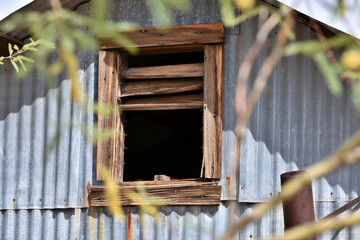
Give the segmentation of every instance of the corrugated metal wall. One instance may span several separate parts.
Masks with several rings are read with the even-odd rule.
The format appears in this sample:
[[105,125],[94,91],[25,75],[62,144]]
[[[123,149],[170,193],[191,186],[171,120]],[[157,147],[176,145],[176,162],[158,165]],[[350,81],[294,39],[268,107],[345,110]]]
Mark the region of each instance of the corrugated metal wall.
[[[87,239],[91,240],[106,239],[122,240],[127,239],[151,239],[194,240],[217,239],[224,235],[229,224],[229,215],[236,211],[235,219],[242,214],[249,214],[252,210],[253,204],[240,204],[237,211],[234,207],[235,202],[230,203],[223,203],[218,207],[165,207],[160,209],[158,222],[152,217],[145,213],[141,214],[137,208],[125,208],[126,218],[121,223],[103,208],[82,209],[26,210],[14,210],[0,211],[0,239],[10,240],[14,239],[21,240],[54,239],[65,239],[78,240]],[[250,224],[246,229],[237,235],[235,239],[261,239],[276,233],[281,233],[283,228],[281,207],[277,207],[264,216],[261,220]],[[339,232],[328,232],[322,235],[317,239],[356,239],[360,237],[359,232],[354,228],[349,228]],[[314,204],[317,216],[325,216],[330,209],[331,212],[342,205],[338,203],[323,202]]]
[[[37,73],[28,75],[25,79],[19,81],[9,63],[0,69],[1,80],[0,85],[0,109],[0,186],[0,209],[9,209],[60,208],[87,206],[86,191],[87,184],[92,182],[93,161],[92,152],[92,144],[88,144],[80,128],[85,126],[91,130],[93,123],[93,114],[84,103],[71,103],[70,82],[61,74],[56,80],[54,86],[47,88],[45,83]],[[85,91],[89,93],[92,102],[94,91],[94,61],[79,73],[84,84]]]
[[[128,239],[128,227],[134,239],[213,239],[222,235],[229,225],[229,215],[237,211],[236,217],[251,211],[254,202],[260,201],[279,190],[279,176],[281,172],[304,167],[330,152],[357,128],[358,120],[349,103],[349,93],[337,100],[328,93],[321,76],[310,61],[301,56],[283,60],[276,68],[270,83],[252,118],[243,147],[240,178],[241,187],[238,193],[228,188],[226,177],[231,176],[229,163],[232,156],[234,137],[235,116],[233,104],[235,80],[239,63],[253,41],[258,23],[253,19],[236,28],[226,29],[223,137],[222,199],[235,201],[223,201],[219,207],[165,207],[160,210],[161,222],[157,225],[149,215],[143,215],[144,223],[140,222],[139,209],[130,208],[126,222],[120,224],[102,208],[86,209],[87,184],[98,184],[94,181],[93,146],[86,139],[80,127],[92,129],[94,120],[92,109],[84,103],[72,103],[70,95],[70,83],[63,75],[58,77],[56,84],[48,89],[38,74],[34,73],[21,81],[16,80],[14,72],[9,65],[0,69],[0,186],[0,239]],[[318,220],[343,204],[348,199],[357,196],[357,168],[347,169],[314,183],[315,200],[328,200],[314,203]],[[119,21],[135,21],[140,26],[153,26],[143,0],[125,0],[115,2],[110,18]],[[198,0],[193,2],[191,13],[177,14],[172,24],[182,24],[218,22],[220,18],[217,0]],[[258,239],[283,230],[282,209],[278,206],[259,221],[250,225],[238,235],[237,239]],[[79,53],[83,87],[91,101],[96,98],[97,54]],[[359,234],[359,229],[348,229],[340,232],[337,239],[356,239]],[[311,38],[313,34],[301,24],[296,24],[296,31],[301,38]],[[261,64],[269,50],[264,50],[253,68],[252,79],[257,75]],[[88,3],[77,9],[81,13],[88,13]],[[334,233],[327,233],[320,239],[331,239]],[[328,201],[330,192],[337,201]]]
[[[263,200],[280,191],[280,174],[289,171],[302,169],[333,153],[339,145],[356,132],[360,125],[360,118],[351,102],[351,94],[347,85],[342,97],[336,98],[330,94],[322,76],[311,59],[302,56],[284,58],[275,68],[265,92],[260,99],[249,122],[249,126],[242,148],[239,194],[239,201],[254,202]],[[359,176],[360,164],[356,164],[329,175],[313,183],[314,197],[315,201],[350,200],[358,196],[360,192]],[[255,29],[257,21],[249,21],[241,27],[239,52],[243,52],[250,47],[252,35],[248,34],[251,29]],[[294,30],[299,39],[316,39],[315,34],[302,24],[296,24]],[[251,80],[254,79],[259,70],[268,50],[264,50],[255,64]],[[230,138],[233,142],[234,136],[232,128],[225,129],[225,138]],[[271,33],[272,40],[276,38],[276,30]]]

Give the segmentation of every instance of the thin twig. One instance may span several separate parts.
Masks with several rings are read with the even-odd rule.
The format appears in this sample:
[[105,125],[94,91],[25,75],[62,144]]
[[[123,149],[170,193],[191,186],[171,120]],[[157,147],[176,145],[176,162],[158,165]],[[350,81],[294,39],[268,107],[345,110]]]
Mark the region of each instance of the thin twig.
[[[288,31],[292,27],[293,19],[288,15],[278,35],[275,47],[270,55],[265,61],[260,70],[260,74],[255,80],[254,86],[250,94],[247,105],[245,105],[247,80],[254,60],[261,48],[265,43],[268,36],[273,28],[279,23],[280,19],[279,15],[273,14],[260,30],[257,36],[256,41],[252,46],[239,70],[238,79],[238,86],[236,90],[236,103],[235,103],[238,116],[238,122],[236,128],[236,153],[232,163],[236,172],[234,176],[238,176],[241,142],[244,135],[247,122],[256,104],[259,97],[263,91],[266,85],[274,67],[281,58],[283,54],[284,47],[287,41]],[[225,237],[227,239],[231,238],[238,230],[239,225],[235,224],[230,229],[228,233]],[[250,221],[248,223],[253,220],[249,219]]]

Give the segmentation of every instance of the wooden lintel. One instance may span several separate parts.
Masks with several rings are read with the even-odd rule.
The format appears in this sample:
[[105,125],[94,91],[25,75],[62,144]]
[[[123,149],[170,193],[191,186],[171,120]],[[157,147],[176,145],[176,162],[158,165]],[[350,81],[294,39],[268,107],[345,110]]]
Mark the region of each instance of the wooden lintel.
[[[180,45],[190,45],[207,44],[224,43],[224,27],[222,23],[209,23],[207,24],[200,24],[184,25],[161,27],[155,27],[137,28],[132,31],[124,33],[124,37],[130,39],[135,45],[132,47],[152,47]],[[102,45],[101,49],[110,49],[119,48],[119,44],[109,41],[103,40],[101,45]]]
[[12,37],[2,33],[0,33],[0,56],[7,56],[9,55],[8,46],[9,42],[12,45],[16,44],[17,45],[18,45],[20,49],[23,45],[23,42],[16,39]]
[[141,67],[128,68],[124,73],[120,76],[125,79],[143,79],[166,78],[175,78],[198,77],[202,77],[204,74],[204,68],[203,63],[194,63],[190,64],[168,65],[163,66]]
[[[164,206],[177,205],[183,206],[190,205],[220,205],[221,187],[217,182],[181,182],[165,181],[161,182],[157,181],[155,184],[143,185],[147,195],[151,197],[148,201],[148,204],[157,205],[166,205]],[[140,205],[140,203],[130,200],[129,195],[134,192],[137,192],[137,185],[129,185],[123,184],[119,185],[120,199],[119,203],[123,206],[133,205],[132,206]],[[91,206],[107,206],[108,204],[105,195],[106,186],[96,186],[91,189],[90,198]]]

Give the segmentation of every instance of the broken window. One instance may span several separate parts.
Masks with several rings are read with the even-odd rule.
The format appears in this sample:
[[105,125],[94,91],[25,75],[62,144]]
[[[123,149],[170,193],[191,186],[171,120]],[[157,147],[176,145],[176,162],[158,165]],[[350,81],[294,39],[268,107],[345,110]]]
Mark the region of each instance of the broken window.
[[[196,187],[197,191],[186,200],[182,199],[181,191],[175,191],[178,195],[166,203],[171,204],[213,204],[220,201],[220,188],[217,184],[221,174],[222,95],[223,87],[223,41],[224,31],[221,23],[209,24],[185,25],[162,29],[156,28],[144,28],[126,34],[140,49],[138,55],[133,56],[111,42],[104,42],[103,47],[99,54],[98,101],[102,104],[119,106],[119,112],[109,117],[98,116],[98,129],[114,128],[114,135],[109,141],[98,141],[96,160],[98,166],[106,165],[121,188],[135,186],[133,181],[142,180],[149,194],[157,188],[164,189],[164,184],[169,186],[167,192],[180,187]],[[97,170],[96,179],[103,180]],[[101,192],[101,187],[95,187],[94,191]]]

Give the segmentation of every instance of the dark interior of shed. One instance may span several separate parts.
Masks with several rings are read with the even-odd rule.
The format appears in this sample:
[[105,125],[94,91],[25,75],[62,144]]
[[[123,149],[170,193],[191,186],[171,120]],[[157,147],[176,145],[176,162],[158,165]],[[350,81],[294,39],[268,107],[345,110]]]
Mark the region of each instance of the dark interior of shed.
[[202,159],[202,110],[163,110],[161,111],[131,111],[124,113],[126,138],[125,136],[125,156],[124,181],[147,180],[154,180],[154,175],[158,175],[163,174],[176,179],[195,178],[199,178],[201,169]]

